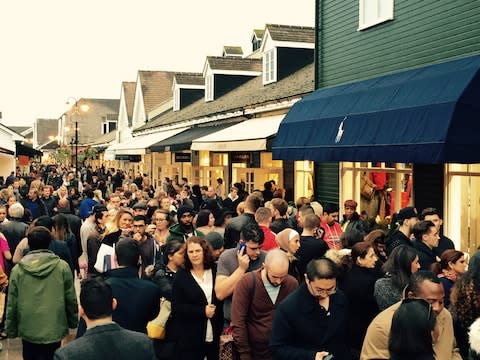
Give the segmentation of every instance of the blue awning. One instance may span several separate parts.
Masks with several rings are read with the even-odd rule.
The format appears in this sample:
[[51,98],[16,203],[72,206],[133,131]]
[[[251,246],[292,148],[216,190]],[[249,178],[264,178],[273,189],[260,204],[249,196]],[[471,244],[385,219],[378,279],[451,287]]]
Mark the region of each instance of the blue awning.
[[428,66],[370,79],[317,90],[296,103],[283,119],[272,148],[273,159],[331,161],[373,161],[427,163],[480,163],[479,139],[480,135],[480,55]]

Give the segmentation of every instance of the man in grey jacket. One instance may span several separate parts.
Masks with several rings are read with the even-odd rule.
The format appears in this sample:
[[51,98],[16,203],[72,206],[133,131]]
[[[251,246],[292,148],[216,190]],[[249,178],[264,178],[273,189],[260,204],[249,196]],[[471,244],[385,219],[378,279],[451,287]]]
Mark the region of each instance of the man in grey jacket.
[[87,330],[84,336],[57,350],[54,355],[54,359],[58,360],[63,359],[75,360],[96,359],[128,360],[132,359],[145,360],[150,360],[155,359],[155,355],[152,341],[144,334],[124,329],[112,321],[112,312],[117,307],[117,302],[113,295],[111,287],[101,277],[84,280],[81,287],[79,312],[81,317],[84,319],[87,325]]

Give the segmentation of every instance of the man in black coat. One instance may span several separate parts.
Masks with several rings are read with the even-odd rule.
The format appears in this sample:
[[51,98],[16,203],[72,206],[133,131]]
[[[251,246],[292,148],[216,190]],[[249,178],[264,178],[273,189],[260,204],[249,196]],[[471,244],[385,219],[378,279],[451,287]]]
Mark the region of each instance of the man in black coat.
[[419,222],[415,225],[413,229],[413,233],[415,237],[414,246],[417,251],[421,268],[428,271],[431,271],[431,267],[433,263],[440,262],[440,260],[435,252],[435,248],[438,246],[440,237],[439,236],[435,225],[432,221],[424,220]]
[[[138,278],[138,266],[140,255],[139,247],[137,242],[130,238],[122,238],[117,243],[115,247],[115,252],[119,268],[108,271],[105,275],[106,281],[112,288],[114,297],[117,299],[118,305],[113,313],[113,320],[126,329],[146,333],[146,326],[149,321],[154,319],[159,313],[161,296],[159,287],[150,281]],[[77,337],[82,336],[85,329],[85,322],[80,321]]]
[[59,360],[74,360],[97,359],[128,360],[132,359],[147,360],[155,359],[155,355],[152,341],[144,334],[124,329],[112,321],[112,310],[115,310],[117,306],[117,300],[113,297],[112,288],[104,281],[100,278],[91,278],[82,282],[79,311],[81,316],[89,327],[84,336],[61,348],[57,349],[54,355],[54,359]]
[[227,225],[225,230],[224,239],[224,245],[225,249],[234,248],[236,247],[240,239],[240,234],[242,229],[248,224],[256,224],[255,217],[255,211],[259,208],[261,204],[261,200],[258,196],[254,195],[249,195],[245,201],[245,209],[244,213],[232,219]]
[[323,359],[327,354],[332,354],[335,360],[350,360],[351,356],[348,345],[347,332],[348,308],[348,300],[342,291],[337,289],[336,278],[338,274],[338,267],[332,260],[325,258],[310,261],[307,266],[305,282],[295,291],[279,304],[275,313],[270,341],[270,348],[274,359],[279,360],[302,359]]

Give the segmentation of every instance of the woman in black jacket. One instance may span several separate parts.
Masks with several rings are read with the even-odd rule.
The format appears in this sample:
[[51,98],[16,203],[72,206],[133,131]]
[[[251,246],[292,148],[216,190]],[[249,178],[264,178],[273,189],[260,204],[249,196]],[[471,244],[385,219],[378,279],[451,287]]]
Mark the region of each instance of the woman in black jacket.
[[343,265],[348,269],[339,286],[344,292],[348,299],[350,312],[348,324],[348,336],[352,354],[352,358],[359,358],[360,352],[367,328],[372,320],[379,312],[377,304],[374,297],[374,284],[382,274],[375,270],[375,265],[377,257],[371,244],[364,242],[359,242],[354,245],[351,250],[351,254],[342,258]]
[[177,359],[184,360],[203,360],[206,356],[208,360],[217,360],[219,355],[219,339],[223,324],[223,317],[222,304],[217,298],[214,290],[216,273],[215,263],[211,247],[204,238],[193,236],[186,241],[185,261],[184,268],[177,271],[174,279],[172,291],[172,319],[177,342]]

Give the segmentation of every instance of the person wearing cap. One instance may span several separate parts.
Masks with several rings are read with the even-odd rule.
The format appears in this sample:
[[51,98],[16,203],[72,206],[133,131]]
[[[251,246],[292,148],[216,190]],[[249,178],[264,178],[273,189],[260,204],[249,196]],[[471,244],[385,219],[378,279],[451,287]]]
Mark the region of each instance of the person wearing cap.
[[140,215],[145,217],[148,209],[147,203],[146,205],[144,202],[136,202],[132,207],[133,212],[134,216]]
[[204,236],[206,237],[205,238],[212,248],[213,250],[213,254],[215,261],[217,261],[224,250],[224,240],[222,235],[214,231],[213,231]]
[[185,243],[186,239],[192,236],[197,236],[202,237],[205,235],[201,232],[194,228],[193,223],[194,209],[183,205],[177,210],[177,214],[178,224],[172,226],[169,230],[169,235],[167,241],[177,240],[181,242],[181,243]]
[[79,214],[81,219],[84,220],[88,217],[90,213],[93,206],[99,204],[92,198],[94,197],[94,193],[92,189],[91,188],[87,188],[84,192],[85,196],[86,196],[84,200],[80,203],[80,207]]
[[406,207],[401,209],[398,213],[396,218],[399,226],[386,240],[386,249],[387,255],[391,255],[390,254],[394,248],[400,245],[404,245],[413,246],[411,239],[413,228],[418,221],[418,215],[417,210],[413,207]]

